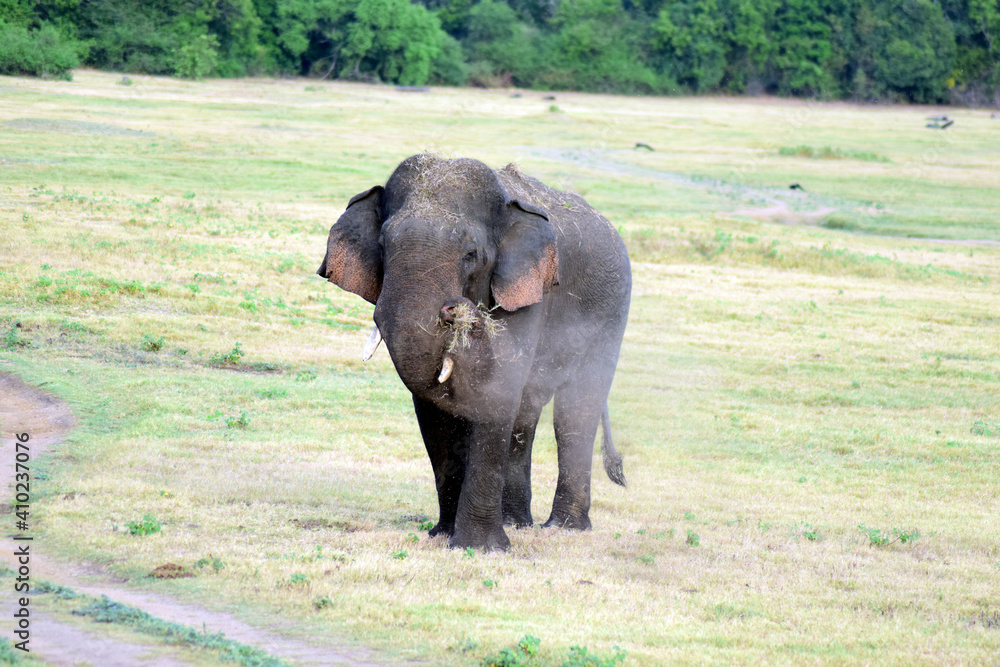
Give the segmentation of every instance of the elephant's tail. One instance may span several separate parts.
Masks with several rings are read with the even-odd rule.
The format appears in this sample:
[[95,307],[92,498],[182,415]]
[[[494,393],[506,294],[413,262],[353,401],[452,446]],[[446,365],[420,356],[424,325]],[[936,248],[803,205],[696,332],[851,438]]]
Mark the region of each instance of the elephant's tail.
[[611,433],[609,412],[607,402],[601,417],[602,431],[602,451],[605,470],[609,478],[615,483],[623,487],[628,486],[623,467],[623,459],[614,446]]

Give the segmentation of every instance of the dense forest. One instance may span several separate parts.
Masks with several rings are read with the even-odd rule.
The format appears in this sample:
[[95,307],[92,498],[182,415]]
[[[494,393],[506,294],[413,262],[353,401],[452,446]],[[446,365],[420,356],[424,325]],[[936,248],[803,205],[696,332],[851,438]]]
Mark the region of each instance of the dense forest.
[[259,75],[297,75],[417,85],[429,84],[533,87],[633,94],[772,94],[830,99],[1000,105],[1000,0],[417,0],[0,0],[0,73],[64,76],[79,65],[130,73],[167,74],[193,78]]

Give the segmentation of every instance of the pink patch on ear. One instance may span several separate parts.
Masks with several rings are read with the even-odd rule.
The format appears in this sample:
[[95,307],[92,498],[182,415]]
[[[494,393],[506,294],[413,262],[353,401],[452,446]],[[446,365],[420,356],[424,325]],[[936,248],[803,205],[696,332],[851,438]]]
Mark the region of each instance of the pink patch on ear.
[[532,267],[518,276],[515,280],[507,282],[501,286],[494,285],[493,294],[496,301],[504,310],[511,312],[521,308],[541,301],[543,295],[541,275],[539,267]]
[[338,243],[328,250],[326,259],[327,279],[345,290],[358,295],[372,303],[376,302],[381,291],[381,281],[368,270],[366,270],[363,264],[356,256]]
[[558,275],[558,253],[556,244],[550,243],[546,248],[537,265],[530,266],[512,281],[505,281],[499,285],[494,282],[493,291],[494,300],[505,310],[511,312],[521,308],[541,301],[544,293],[548,291],[553,286],[559,284]]

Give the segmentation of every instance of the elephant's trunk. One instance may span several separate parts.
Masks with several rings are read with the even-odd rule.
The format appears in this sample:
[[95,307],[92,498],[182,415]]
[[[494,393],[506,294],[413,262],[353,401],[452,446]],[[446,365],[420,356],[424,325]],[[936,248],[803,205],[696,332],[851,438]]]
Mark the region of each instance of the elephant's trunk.
[[374,350],[374,339],[383,336],[398,373],[409,389],[416,394],[427,397],[440,395],[442,391],[452,396],[483,384],[490,375],[492,356],[488,339],[500,326],[467,298],[451,298],[435,310],[433,299],[408,299],[406,304],[392,303],[380,301],[376,309],[377,334],[374,330],[365,351]]

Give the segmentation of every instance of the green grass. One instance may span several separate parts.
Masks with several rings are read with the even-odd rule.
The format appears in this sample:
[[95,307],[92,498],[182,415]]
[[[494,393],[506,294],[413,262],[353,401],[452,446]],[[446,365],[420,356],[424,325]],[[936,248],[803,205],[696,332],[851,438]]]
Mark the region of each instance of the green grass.
[[[38,538],[60,555],[94,561],[133,583],[215,606],[236,605],[260,623],[291,619],[302,633],[338,636],[437,664],[475,664],[503,654],[538,665],[609,664],[622,652],[626,664],[818,662],[822,663],[989,662],[1000,650],[995,496],[1000,498],[1000,294],[1000,252],[999,241],[1000,143],[986,113],[966,110],[948,134],[925,131],[920,108],[867,108],[767,100],[647,99],[561,93],[558,115],[533,93],[515,101],[504,92],[438,89],[417,97],[374,86],[266,81],[185,82],[142,77],[126,88],[112,75],[81,71],[68,83],[4,78],[3,119],[59,119],[32,129],[0,124],[0,367],[70,402],[79,424],[44,463],[49,478],[31,485]],[[582,193],[620,229],[632,254],[635,285],[630,319],[611,401],[611,417],[631,485],[623,490],[595,472],[592,533],[513,529],[507,554],[454,551],[424,533],[438,512],[432,477],[407,394],[383,351],[366,364],[359,359],[373,307],[315,277],[330,226],[352,195],[384,180],[401,158],[428,148],[502,165],[517,158],[525,172]],[[545,413],[535,447],[533,514],[547,517],[557,474],[550,412]],[[779,154],[782,146],[838,147],[843,159],[807,159]],[[182,565],[194,578],[154,580],[145,575],[167,562]],[[148,515],[161,530],[139,536],[127,527]],[[540,639],[530,656],[517,646],[527,637]],[[638,140],[657,150],[632,151]]]

